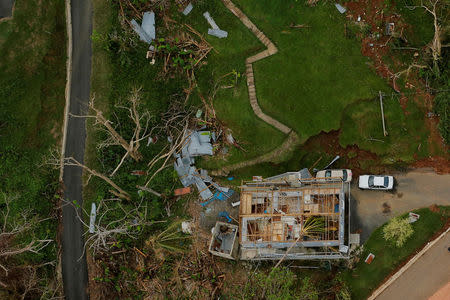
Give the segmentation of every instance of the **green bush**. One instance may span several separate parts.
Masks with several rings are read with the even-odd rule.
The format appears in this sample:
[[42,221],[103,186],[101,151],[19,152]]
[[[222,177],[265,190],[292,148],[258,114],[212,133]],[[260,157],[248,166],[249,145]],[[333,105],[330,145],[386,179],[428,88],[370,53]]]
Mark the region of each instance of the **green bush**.
[[390,220],[388,224],[383,228],[383,236],[386,241],[390,241],[392,243],[397,247],[402,247],[405,243],[409,237],[413,235],[414,231],[411,224],[409,222],[408,218],[403,218],[397,217]]

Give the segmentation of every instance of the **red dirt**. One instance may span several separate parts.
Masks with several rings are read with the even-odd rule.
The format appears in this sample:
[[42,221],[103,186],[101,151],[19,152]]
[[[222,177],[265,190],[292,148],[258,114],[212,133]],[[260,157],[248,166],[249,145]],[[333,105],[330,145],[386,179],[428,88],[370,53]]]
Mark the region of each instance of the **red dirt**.
[[[385,23],[392,22],[395,24],[395,32],[402,34],[404,32],[411,30],[411,26],[403,21],[400,15],[382,12],[388,10],[384,0],[361,0],[357,2],[349,2],[345,4],[348,9],[347,18],[352,21],[357,21],[358,16],[362,17],[359,24],[363,23],[368,24],[371,30],[372,34],[365,36],[360,35],[362,39],[361,50],[363,55],[369,57],[372,61],[377,74],[386,79],[396,92],[400,94],[399,102],[406,117],[411,113],[407,109],[408,100],[413,100],[424,111],[425,119],[425,124],[429,130],[428,146],[432,157],[422,160],[416,162],[414,166],[419,167],[433,167],[439,173],[450,173],[450,161],[446,158],[435,156],[444,153],[449,154],[449,146],[445,145],[438,129],[439,117],[428,118],[427,113],[432,111],[434,96],[426,92],[426,85],[419,77],[417,69],[412,69],[407,76],[404,88],[400,87],[396,81],[395,73],[401,70],[407,69],[407,67],[393,55],[389,55],[392,62],[389,66],[383,59],[389,52],[389,48],[388,44],[391,37],[384,35],[385,27]],[[414,91],[415,93],[408,97],[404,91],[405,89]],[[402,75],[404,77],[406,73]]]
[[449,174],[450,172],[450,161],[447,159],[443,157],[437,156],[433,156],[435,157],[431,157],[424,159],[419,160],[413,163],[412,166],[414,168],[421,168],[432,167],[435,171],[436,173],[441,174]]
[[[312,152],[318,149],[331,155],[339,155],[346,162],[346,166],[352,170],[353,176],[358,176],[368,171],[361,166],[361,162],[368,161],[380,161],[377,155],[369,151],[359,149],[355,144],[344,148],[339,144],[339,138],[340,130],[334,130],[327,133],[323,132],[308,139],[303,146],[304,149]],[[379,164],[374,163],[374,165],[378,165],[380,169],[370,171],[377,171],[381,172],[384,168]],[[353,157],[349,157],[349,153],[354,153]]]

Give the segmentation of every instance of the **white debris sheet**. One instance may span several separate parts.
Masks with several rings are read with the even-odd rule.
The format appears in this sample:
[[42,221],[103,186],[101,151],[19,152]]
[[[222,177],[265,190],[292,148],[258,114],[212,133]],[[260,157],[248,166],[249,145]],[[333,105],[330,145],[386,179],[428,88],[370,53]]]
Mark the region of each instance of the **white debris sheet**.
[[207,21],[210,25],[212,29],[220,29],[215,22],[208,11],[203,14],[203,15],[206,19]]
[[185,147],[183,147],[182,151],[183,157],[192,157],[204,155],[213,155],[213,148],[211,144],[211,133],[208,131],[188,131],[186,137],[186,143]]
[[90,221],[89,229],[89,233],[93,233],[95,232],[95,228],[96,212],[96,206],[94,202],[93,202],[91,206]]
[[149,11],[151,12],[145,12],[143,16],[142,26],[137,23],[135,19],[131,20],[131,23],[134,30],[139,36],[141,40],[149,44],[156,38],[155,19],[155,15],[153,11]]
[[341,14],[345,13],[347,10],[346,8],[341,5],[337,3],[335,3],[335,5],[338,10]]
[[209,187],[213,187],[217,190],[223,192],[228,192],[230,189],[221,186],[214,182],[205,169],[198,171],[194,165],[194,157],[204,155],[213,155],[213,148],[211,142],[211,137],[212,135],[210,131],[193,131],[191,130],[187,132],[185,137],[186,141],[181,151],[181,154],[175,154],[176,161],[174,164],[174,168],[178,175],[183,186],[186,187],[195,184],[202,199],[206,201],[214,196]]
[[183,12],[183,15],[187,16],[185,15],[187,15],[192,11],[193,7],[192,3],[189,3],[186,7]]
[[203,15],[211,27],[211,28],[208,29],[208,34],[220,38],[225,38],[228,36],[228,32],[220,29],[213,19],[208,11],[203,14]]

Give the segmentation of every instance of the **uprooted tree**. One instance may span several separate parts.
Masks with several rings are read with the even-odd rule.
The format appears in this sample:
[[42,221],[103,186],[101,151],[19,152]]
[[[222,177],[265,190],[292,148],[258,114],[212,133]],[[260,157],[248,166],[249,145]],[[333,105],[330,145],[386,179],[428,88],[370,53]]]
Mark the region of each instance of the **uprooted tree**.
[[[144,226],[151,225],[158,222],[152,222],[146,221],[147,215],[146,204],[143,198],[131,206],[122,205],[120,198],[113,198],[109,199],[103,199],[99,201],[96,207],[96,216],[95,220],[92,224],[93,233],[90,233],[86,239],[85,246],[92,250],[94,255],[99,251],[107,251],[111,246],[118,242],[121,236],[124,236],[131,239],[136,239]],[[72,205],[77,215],[77,218],[86,230],[86,235],[91,227],[90,222],[86,222],[91,214],[81,207],[75,202],[71,202],[64,200],[64,205]]]
[[445,28],[441,25],[443,17],[445,21],[446,12],[449,5],[448,1],[436,0],[429,0],[425,1],[421,0],[420,5],[414,6],[406,6],[410,9],[423,8],[427,12],[433,17],[434,34],[432,40],[428,46],[431,49],[433,61],[433,68],[439,75],[439,60],[441,59],[442,41],[444,33]]
[[129,156],[136,161],[142,160],[143,156],[139,150],[140,142],[147,138],[150,134],[149,129],[149,125],[151,117],[149,112],[146,110],[142,110],[141,103],[141,88],[133,88],[130,93],[127,105],[116,105],[117,108],[120,108],[128,111],[128,116],[134,125],[133,132],[128,142],[120,133],[118,129],[113,126],[113,122],[104,116],[104,112],[95,106],[95,98],[93,97],[89,103],[89,107],[93,114],[85,116],[81,116],[71,115],[75,117],[86,117],[95,119],[94,125],[101,125],[107,133],[107,139],[98,144],[98,148],[101,148],[116,145],[120,145],[126,152],[117,166],[110,176],[114,175],[123,163],[125,159]]

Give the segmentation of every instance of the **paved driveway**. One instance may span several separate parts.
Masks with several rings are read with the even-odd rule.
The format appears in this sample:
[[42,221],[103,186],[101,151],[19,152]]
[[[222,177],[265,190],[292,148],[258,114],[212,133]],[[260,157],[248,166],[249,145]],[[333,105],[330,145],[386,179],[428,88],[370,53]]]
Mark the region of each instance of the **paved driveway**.
[[[432,296],[437,291],[445,286],[450,280],[450,253],[447,249],[450,245],[450,232],[434,245],[407,270],[376,298],[376,300],[390,300],[394,299],[421,300],[425,300]],[[450,294],[445,297],[439,299],[450,299]]]
[[352,232],[361,229],[361,244],[365,241],[375,229],[393,217],[400,214],[411,210],[436,204],[441,205],[450,205],[450,174],[444,175],[439,175],[428,169],[419,169],[411,172],[400,174],[392,174],[396,180],[395,192],[387,192],[360,190],[357,186],[356,180],[351,192],[352,202],[352,213],[351,222]]

